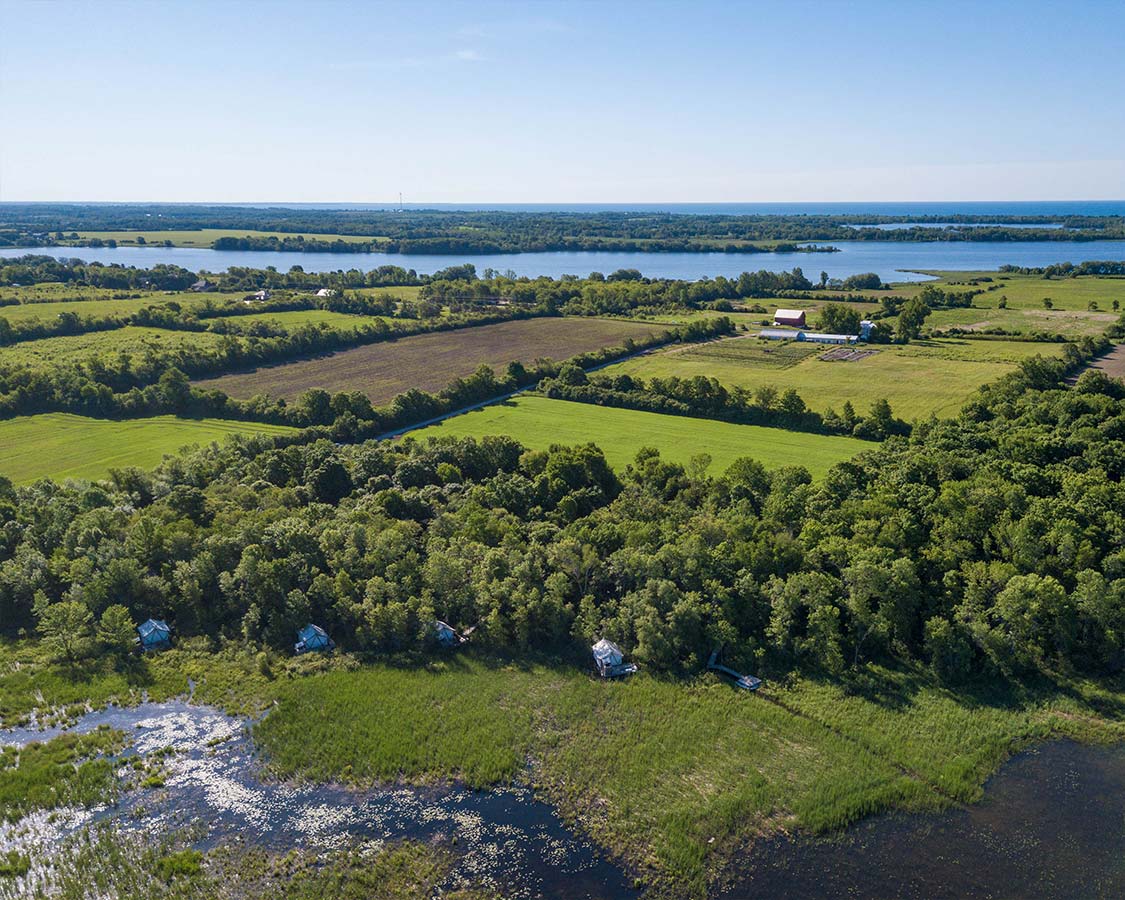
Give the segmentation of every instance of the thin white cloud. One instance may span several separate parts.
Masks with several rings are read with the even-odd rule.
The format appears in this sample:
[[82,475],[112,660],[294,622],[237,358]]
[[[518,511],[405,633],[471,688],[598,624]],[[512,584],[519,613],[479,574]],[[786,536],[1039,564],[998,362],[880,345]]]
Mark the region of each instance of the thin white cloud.
[[453,54],[454,58],[460,61],[475,62],[486,61],[485,57],[477,51],[473,49],[462,49],[457,51]]

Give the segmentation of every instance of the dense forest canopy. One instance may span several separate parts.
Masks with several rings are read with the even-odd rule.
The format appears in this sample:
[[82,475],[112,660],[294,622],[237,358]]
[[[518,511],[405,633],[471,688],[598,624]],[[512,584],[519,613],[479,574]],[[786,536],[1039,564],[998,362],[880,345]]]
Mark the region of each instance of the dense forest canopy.
[[166,616],[180,635],[200,634],[285,647],[308,619],[323,622],[341,646],[367,654],[424,650],[432,641],[434,619],[476,629],[473,641],[503,650],[560,649],[607,634],[647,666],[673,671],[695,671],[718,644],[734,659],[771,673],[802,665],[834,673],[871,659],[922,660],[950,682],[987,672],[1020,673],[1062,665],[1094,672],[1117,671],[1125,660],[1125,386],[1096,372],[1084,375],[1073,390],[1062,386],[1063,363],[1036,359],[978,395],[955,421],[929,421],[834,469],[817,485],[800,466],[768,472],[748,457],[717,478],[704,475],[704,459],[685,468],[643,451],[625,471],[613,471],[595,446],[527,451],[509,438],[339,445],[324,440],[283,446],[250,439],[169,461],[154,473],[119,472],[106,484],[0,486],[0,620],[8,633],[32,628],[55,604],[80,604],[94,622],[119,605],[135,620]]
[[[394,253],[482,253],[606,249],[629,251],[723,250],[742,253],[773,249],[796,250],[798,243],[852,240],[895,241],[1079,241],[1125,237],[1125,222],[1119,216],[911,216],[690,214],[665,212],[556,212],[324,209],[157,204],[45,204],[0,203],[0,246],[39,246],[77,241],[83,231],[121,231],[123,240],[134,237],[127,232],[226,229],[279,233],[280,237],[227,236],[216,239],[215,246],[227,249],[275,249],[364,253],[373,249]],[[372,242],[347,242],[329,239],[284,238],[302,233],[370,237]],[[889,224],[904,226],[891,229],[875,227]]]

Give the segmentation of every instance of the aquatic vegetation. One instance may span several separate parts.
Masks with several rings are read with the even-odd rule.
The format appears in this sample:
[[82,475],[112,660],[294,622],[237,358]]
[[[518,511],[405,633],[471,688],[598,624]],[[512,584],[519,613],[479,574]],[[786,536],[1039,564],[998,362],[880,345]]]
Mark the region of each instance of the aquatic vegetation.
[[[183,845],[193,835],[186,833],[158,836],[124,833],[106,825],[81,832],[66,842],[49,866],[39,869],[34,897],[48,896],[62,900],[88,900],[92,896],[149,900],[190,900],[219,897],[247,900],[406,900],[439,896],[448,900],[480,900],[502,896],[495,889],[448,889],[446,883],[455,857],[448,846],[412,842],[357,847],[321,855],[297,851],[281,854],[229,845],[204,853]],[[27,857],[13,858],[14,871],[5,879],[5,857],[0,855],[0,899],[9,900],[26,896],[31,884],[20,880],[29,870]]]
[[0,853],[0,878],[15,878],[26,874],[30,868],[30,857],[15,850]]
[[0,747],[0,818],[14,822],[31,811],[66,806],[89,806],[107,801],[115,792],[117,787],[113,763],[106,756],[124,747],[124,734],[107,728],[100,728],[87,734],[63,734],[41,743],[35,742],[20,748],[8,746]]

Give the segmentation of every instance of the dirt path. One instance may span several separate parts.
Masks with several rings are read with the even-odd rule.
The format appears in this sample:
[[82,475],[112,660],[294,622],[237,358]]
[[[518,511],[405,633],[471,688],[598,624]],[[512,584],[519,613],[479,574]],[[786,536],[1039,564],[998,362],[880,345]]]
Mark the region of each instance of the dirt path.
[[1118,344],[1109,353],[1094,360],[1074,376],[1067,381],[1072,385],[1085,370],[1099,370],[1111,377],[1125,379],[1125,344]]

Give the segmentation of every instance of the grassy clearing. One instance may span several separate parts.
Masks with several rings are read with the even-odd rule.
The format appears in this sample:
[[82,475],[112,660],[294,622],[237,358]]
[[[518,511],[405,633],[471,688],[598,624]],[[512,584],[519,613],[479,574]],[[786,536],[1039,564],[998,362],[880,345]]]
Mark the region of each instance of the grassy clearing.
[[[1111,311],[1114,298],[1125,305],[1125,276],[1083,276],[1075,278],[1045,279],[1041,276],[999,273],[995,271],[926,271],[936,277],[928,281],[894,283],[888,290],[860,292],[869,296],[891,296],[909,298],[915,296],[929,283],[947,292],[986,291],[973,299],[974,306],[995,307],[1001,296],[1006,296],[1008,308],[1043,309],[1043,298],[1051,298],[1054,309],[1085,311],[1090,300],[1098,303],[1100,311]],[[816,291],[816,297],[828,301],[849,302],[856,293],[834,290]],[[800,299],[782,303],[800,308]]]
[[[109,300],[139,295],[144,298],[154,298],[165,294],[161,291],[137,291],[125,289],[102,288],[59,282],[44,282],[28,285],[14,286],[0,286],[0,301],[15,301],[19,304],[56,303],[61,302]],[[2,307],[6,311],[11,311],[11,305]]]
[[168,416],[126,420],[104,420],[63,413],[49,413],[0,421],[0,474],[21,485],[46,477],[60,480],[67,478],[95,479],[106,476],[110,468],[139,467],[149,469],[160,463],[163,457],[187,446],[221,441],[233,434],[284,434],[296,431],[290,427],[217,419],[184,419]]
[[389,287],[371,287],[355,289],[355,293],[365,296],[388,296],[401,299],[417,299],[422,289],[421,286],[393,286]]
[[207,349],[215,348],[224,340],[224,336],[208,332],[188,332],[136,326],[127,326],[108,331],[53,337],[19,343],[0,349],[0,365],[24,366],[40,370],[52,369],[59,365],[79,362],[92,357],[109,358],[123,353],[130,357],[143,355],[151,349],[156,352],[175,352],[182,349],[198,348]]
[[245,327],[255,322],[265,322],[274,324],[287,330],[291,330],[310,325],[326,325],[341,331],[353,331],[366,324],[371,324],[376,320],[390,322],[394,320],[389,317],[377,316],[355,315],[320,309],[257,313],[232,317],[224,320],[241,327]]
[[545,449],[551,445],[597,443],[612,466],[620,468],[631,462],[642,447],[656,447],[666,459],[684,464],[702,452],[711,455],[711,472],[720,474],[738,457],[751,456],[770,468],[786,465],[803,465],[816,477],[823,476],[832,465],[871,448],[872,444],[852,438],[810,434],[777,429],[591,405],[524,395],[509,401],[477,410],[411,433],[413,437],[509,435],[532,449]]
[[322,388],[329,391],[362,390],[376,403],[387,402],[412,387],[437,392],[456,378],[470,375],[485,364],[501,372],[515,359],[530,364],[543,357],[562,360],[581,352],[619,345],[629,338],[636,339],[665,330],[659,326],[614,319],[551,317],[521,320],[422,335],[350,349],[321,357],[200,381],[199,387],[217,388],[236,398],[248,398],[263,392],[290,400],[309,388]]
[[838,412],[847,400],[863,415],[877,399],[888,399],[895,414],[907,420],[923,418],[930,414],[953,415],[977,388],[1013,370],[1020,360],[1036,355],[1055,356],[1061,352],[1061,345],[1012,341],[988,341],[950,338],[916,342],[908,345],[880,346],[878,353],[856,362],[824,362],[815,354],[780,372],[750,361],[729,357],[731,346],[741,347],[740,342],[716,342],[689,352],[659,351],[605,368],[604,374],[625,373],[642,377],[713,377],[727,385],[752,389],[769,384],[780,389],[795,388],[812,410],[822,412],[831,407]]
[[120,299],[93,299],[38,303],[27,303],[19,305],[0,307],[0,317],[5,318],[14,325],[33,321],[50,322],[63,313],[72,313],[80,316],[100,318],[113,316],[124,317],[134,314],[143,308],[173,300],[186,307],[185,299],[177,295],[146,295],[140,298]]
[[118,751],[124,746],[124,735],[104,727],[85,734],[64,734],[44,742],[34,742],[20,749],[8,746],[0,747],[0,821],[14,822],[33,811],[68,806],[90,806],[104,802],[113,794],[117,786],[113,763],[104,756]]
[[292,233],[272,232],[248,229],[205,229],[196,230],[142,231],[82,231],[76,232],[82,240],[99,239],[104,240],[115,240],[117,244],[130,246],[139,245],[138,238],[143,238],[145,244],[162,245],[169,240],[174,246],[193,248],[210,248],[215,240],[225,237],[240,238],[244,237],[263,238],[275,237],[279,240],[303,237],[306,241],[317,240],[333,242],[338,240],[348,243],[358,243],[388,240],[384,237],[311,233]]
[[[1025,309],[1044,309],[1043,299],[1049,298],[1054,309],[1086,311],[1091,301],[1097,303],[1100,311],[1112,311],[1113,299],[1125,306],[1125,277],[1095,276],[1083,276],[1072,278],[1046,279],[1041,276],[991,273],[943,273],[943,282],[965,281],[977,276],[991,277],[998,287],[974,298],[974,305],[989,304],[995,306],[1001,297],[1006,297],[1008,308]],[[977,287],[987,287],[991,285],[983,284]]]
[[850,690],[838,682],[804,679],[777,695],[787,707],[857,741],[880,756],[902,766],[954,801],[969,802],[980,799],[983,782],[1010,755],[1034,742],[1054,736],[1067,736],[1087,740],[1119,740],[1125,736],[1120,695],[1106,693],[1096,684],[1076,682],[1063,690],[1052,684],[1022,687],[1000,682],[952,692],[915,673],[870,667],[861,682]]
[[935,310],[928,317],[925,324],[927,329],[947,329],[953,327],[980,332],[989,328],[1002,328],[1009,332],[1028,334],[1039,332],[1062,335],[1070,340],[1102,334],[1119,316],[1111,312],[1098,312],[1052,309],[1024,309],[974,306],[966,308]]

